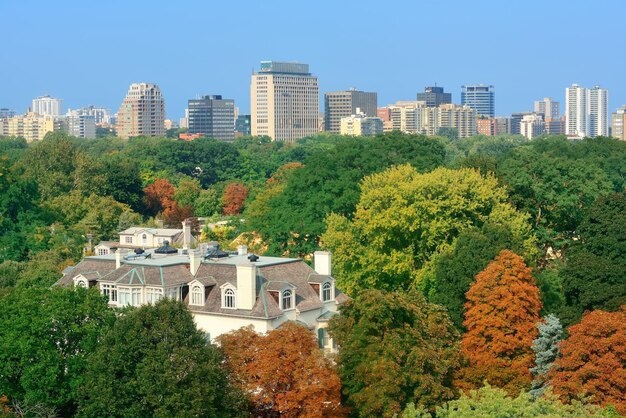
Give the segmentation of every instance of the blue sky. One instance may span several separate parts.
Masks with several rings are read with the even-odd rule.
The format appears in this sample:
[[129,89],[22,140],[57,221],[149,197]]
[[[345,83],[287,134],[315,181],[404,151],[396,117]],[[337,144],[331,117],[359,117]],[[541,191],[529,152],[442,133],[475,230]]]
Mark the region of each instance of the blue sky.
[[609,89],[610,111],[626,103],[626,20],[626,3],[622,0],[465,1],[461,0],[435,1],[280,1],[276,0],[254,1],[61,1],[0,0],[0,38],[3,46],[0,58],[0,106],[24,112],[34,97],[47,94],[64,99],[64,109],[92,104],[107,107],[116,112],[131,82],[156,82],[165,94],[167,116],[176,120],[183,114],[187,99],[200,94],[219,94],[233,99],[242,112],[248,112],[250,73],[265,59],[306,62],[319,79],[320,92],[357,88],[378,93],[379,105],[410,99],[425,86],[436,83],[452,93],[454,102],[460,102],[461,84],[490,83],[496,87],[496,114],[501,115],[532,109],[533,101],[548,96],[564,102],[564,88],[575,82],[588,88],[597,84]]

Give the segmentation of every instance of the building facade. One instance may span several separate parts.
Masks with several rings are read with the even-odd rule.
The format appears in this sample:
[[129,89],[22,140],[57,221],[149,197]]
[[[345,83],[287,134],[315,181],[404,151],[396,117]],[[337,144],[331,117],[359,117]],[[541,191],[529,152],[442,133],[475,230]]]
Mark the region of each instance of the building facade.
[[611,137],[626,141],[626,105],[618,109],[616,112],[612,113],[612,124]]
[[324,119],[325,131],[335,133],[340,133],[341,118],[350,117],[359,113],[357,109],[367,117],[376,117],[377,111],[377,93],[373,92],[365,92],[354,89],[346,91],[333,92],[325,93],[324,98],[325,105],[324,112]]
[[68,134],[79,138],[94,139],[96,138],[96,126],[95,117],[76,110],[75,111],[69,110],[66,116],[67,128]]
[[457,130],[458,138],[465,138],[476,134],[476,118],[477,114],[476,110],[468,106],[452,104],[445,104],[438,107],[438,130],[442,128],[452,128]]
[[165,135],[165,102],[158,85],[150,83],[132,83],[126,95],[117,114],[116,125],[117,134],[120,138],[127,139],[131,137],[144,136],[156,137]]
[[425,107],[425,103],[420,101],[399,101],[394,104],[389,106],[388,105],[390,121],[390,126],[392,130],[398,130],[407,133],[423,133],[423,113],[422,111]]
[[260,70],[252,75],[251,88],[251,129],[252,135],[267,135],[275,141],[293,142],[301,138],[316,134],[319,128],[319,93],[317,77],[310,73],[308,64],[271,61],[262,61]]
[[30,112],[25,115],[20,115],[7,118],[0,118],[0,135],[5,136],[11,136],[22,137],[28,142],[38,141],[43,140],[46,134],[57,130],[62,126],[51,116],[44,116]]
[[601,136],[607,136],[609,123],[608,108],[608,91],[597,86],[590,89],[574,84],[570,87],[566,88],[565,132],[568,136],[577,138]]
[[223,99],[221,95],[207,95],[197,99],[188,100],[188,132],[192,134],[198,134],[224,141],[234,141],[234,128],[235,116],[234,101],[231,99]]
[[475,110],[477,115],[483,115],[489,117],[495,117],[495,90],[493,85],[475,84],[477,85],[466,85],[462,86],[461,99],[461,104],[469,107]]
[[0,118],[10,118],[16,116],[16,112],[8,108],[0,108]]
[[45,95],[32,100],[32,105],[31,112],[39,115],[46,116],[58,117],[61,115],[62,105],[62,100],[57,98],[50,97],[49,95]]
[[545,126],[543,118],[541,114],[530,114],[523,117],[520,123],[520,134],[524,136],[528,139],[532,139],[542,135],[545,129]]
[[374,136],[383,133],[383,120],[377,117],[368,117],[357,108],[357,113],[348,117],[341,118],[340,131],[341,135],[366,136]]
[[560,117],[560,102],[555,101],[551,98],[545,98],[542,100],[534,102],[534,113],[543,115],[544,120],[548,118],[555,119]]
[[109,126],[112,122],[111,112],[107,109],[91,105],[86,107],[78,109],[68,109],[68,114],[72,113],[72,112],[79,115],[92,116],[94,120],[96,126],[104,127]]
[[240,136],[251,136],[251,115],[238,115],[235,122],[235,132]]
[[452,103],[451,93],[445,93],[443,87],[431,86],[425,87],[425,88],[423,93],[417,93],[416,98],[417,101],[423,101],[427,107],[437,107],[443,104],[448,104]]

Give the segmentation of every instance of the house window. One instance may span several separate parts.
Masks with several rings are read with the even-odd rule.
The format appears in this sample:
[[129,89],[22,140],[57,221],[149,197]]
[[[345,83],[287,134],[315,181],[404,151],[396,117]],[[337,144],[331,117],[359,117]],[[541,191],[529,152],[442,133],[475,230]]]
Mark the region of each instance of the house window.
[[100,248],[99,250],[98,248],[98,255],[107,255],[109,253],[108,249],[104,248]]
[[165,297],[175,300],[180,300],[180,287],[172,287],[165,289]]
[[322,287],[322,300],[323,302],[330,301],[332,298],[332,286],[330,282],[325,282]]
[[147,244],[147,236],[148,235],[144,234],[142,236],[142,242],[144,245]]
[[233,309],[236,308],[236,299],[235,292],[233,289],[229,288],[224,291],[223,303],[223,307],[225,308],[229,308]]
[[82,279],[81,279],[77,281],[76,284],[78,287],[87,288],[88,286],[86,280]]
[[325,329],[323,328],[319,328],[318,331],[318,347],[321,349],[325,348],[328,344],[328,335]]
[[130,288],[119,288],[118,291],[119,301],[119,305],[123,306],[130,305],[131,300],[130,293]]
[[193,286],[191,294],[191,304],[194,305],[203,305],[204,299],[204,291],[202,286],[196,285],[197,286]]
[[163,297],[163,290],[160,288],[147,288],[146,291],[146,303],[149,303],[154,304],[160,299]]
[[126,236],[125,239],[125,243],[128,244],[132,244],[133,240],[133,237],[131,236]]
[[140,288],[131,288],[131,305],[136,306],[140,306],[142,301],[141,298],[141,293],[142,289]]
[[106,296],[108,298],[109,302],[117,302],[117,290],[116,285],[106,284],[100,284],[101,288],[102,294]]
[[293,294],[292,290],[288,289],[282,292],[281,303],[282,301],[282,308],[283,310],[287,310],[292,308],[292,298]]

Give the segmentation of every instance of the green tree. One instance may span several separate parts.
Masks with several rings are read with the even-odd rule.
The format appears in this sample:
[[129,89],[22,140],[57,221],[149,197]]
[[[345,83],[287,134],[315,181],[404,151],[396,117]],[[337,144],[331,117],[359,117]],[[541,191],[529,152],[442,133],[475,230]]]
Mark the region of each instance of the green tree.
[[104,337],[98,347],[89,358],[84,380],[79,390],[81,395],[79,403],[78,416],[87,417],[108,416],[143,417],[199,416],[208,417],[229,417],[240,416],[240,404],[243,396],[229,386],[227,373],[222,368],[222,357],[218,349],[207,342],[204,335],[196,328],[191,314],[182,303],[163,299],[154,305],[146,305],[124,314]]
[[452,373],[459,363],[458,333],[447,317],[445,309],[437,305],[429,304],[419,292],[404,293],[375,290],[364,290],[355,299],[343,305],[339,315],[330,320],[330,334],[341,348],[338,357],[339,372],[343,386],[343,392],[349,406],[353,407],[356,416],[367,417],[374,416],[391,417],[399,413],[410,402],[429,408],[455,397],[451,387]]
[[626,241],[623,236],[626,229],[626,193],[622,192],[601,198],[588,210],[578,230],[580,237],[565,253],[566,263],[561,272],[566,305],[563,310],[563,317],[565,324],[572,324],[579,319],[584,311],[598,309],[613,311],[626,304]]
[[215,189],[211,188],[209,189],[200,191],[199,195],[194,203],[195,213],[197,216],[206,217],[212,216],[222,211],[221,199],[219,195]]
[[533,399],[542,396],[548,384],[548,374],[559,354],[559,350],[558,346],[563,337],[563,328],[557,316],[550,314],[544,318],[544,322],[538,324],[539,335],[533,342],[532,348],[535,354],[535,366],[530,369],[534,377],[532,384],[530,393]]
[[108,308],[106,301],[96,290],[59,288],[32,287],[15,290],[0,300],[0,391],[13,399],[32,404],[40,404],[56,409],[61,416],[72,416],[77,405],[77,387],[83,380],[88,355],[94,352],[102,335],[115,320],[115,313]]
[[497,185],[497,180],[492,176],[482,177],[478,171],[470,169],[451,170],[441,167],[423,175],[409,165],[403,165],[364,178],[361,184],[361,197],[352,220],[336,213],[327,218],[328,229],[322,237],[323,244],[333,252],[333,259],[339,287],[349,294],[355,294],[359,289],[374,288],[393,290],[405,289],[415,284],[423,286],[423,269],[433,255],[443,248],[451,245],[461,232],[472,227],[481,227],[486,223],[504,226],[510,230],[515,240],[524,242],[524,246],[529,252],[534,246],[534,240],[525,216],[517,212],[508,204],[506,191]]
[[196,201],[200,195],[202,190],[199,180],[188,177],[184,177],[179,180],[178,185],[174,194],[174,199],[178,204],[179,206],[184,207],[186,206],[195,208]]

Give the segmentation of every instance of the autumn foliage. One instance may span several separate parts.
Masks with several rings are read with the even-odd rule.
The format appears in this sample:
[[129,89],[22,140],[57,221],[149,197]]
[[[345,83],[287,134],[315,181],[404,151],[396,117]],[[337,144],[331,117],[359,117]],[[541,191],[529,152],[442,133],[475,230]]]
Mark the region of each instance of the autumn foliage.
[[313,334],[305,328],[294,323],[289,322],[263,336],[255,333],[250,326],[218,337],[219,342],[225,354],[227,366],[235,383],[248,394],[251,404],[252,414],[256,417],[302,417],[307,418],[342,417],[348,416],[340,401],[341,385],[339,377],[331,365],[318,348]]
[[174,225],[178,224],[187,218],[193,216],[193,211],[191,207],[178,205],[174,198],[176,190],[172,184],[165,179],[158,179],[144,189],[144,201],[148,212],[155,215],[160,213],[163,217],[164,222],[168,225]]
[[555,363],[553,370],[549,376],[551,384],[555,393],[567,401],[583,398],[590,402],[599,404],[603,406],[611,404],[622,414],[626,414],[626,306],[622,306],[621,310],[616,312],[607,312],[599,310],[593,311],[584,315],[580,323],[569,327],[569,338],[562,342],[560,348],[561,356]]
[[241,213],[243,209],[245,201],[248,195],[249,190],[246,186],[240,183],[231,183],[226,186],[222,199],[223,207],[223,213],[226,215],[236,215]]
[[462,340],[462,351],[467,363],[461,370],[457,382],[458,387],[466,390],[480,388],[486,379],[491,385],[505,389],[510,395],[515,396],[530,386],[531,376],[529,368],[533,366],[534,355],[531,347],[537,335],[537,324],[541,307],[539,292],[530,269],[525,264],[522,258],[508,250],[502,250],[498,256],[478,275],[466,295],[467,299],[464,325],[468,330]]

